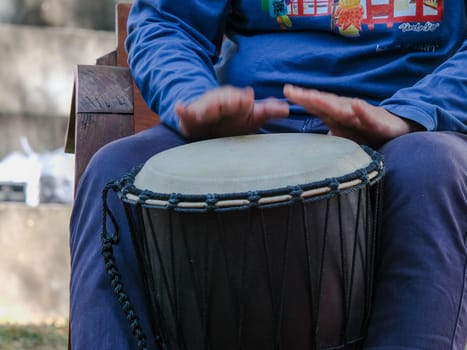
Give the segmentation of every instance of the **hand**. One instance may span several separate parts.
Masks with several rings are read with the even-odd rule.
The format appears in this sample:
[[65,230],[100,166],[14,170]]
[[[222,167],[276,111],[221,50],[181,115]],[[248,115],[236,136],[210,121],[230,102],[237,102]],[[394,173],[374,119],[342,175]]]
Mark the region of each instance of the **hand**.
[[254,96],[254,92],[252,88],[238,88],[230,86],[224,86],[208,92],[187,106],[181,103],[176,104],[175,110],[179,117],[180,121],[180,128],[185,137],[192,139],[200,139],[212,137],[231,136],[250,133],[259,128],[270,118],[278,118],[287,117],[289,113],[289,108],[288,103],[272,98],[264,100],[260,102],[255,102]]
[[343,97],[333,94],[310,89],[305,89],[287,84],[284,87],[284,95],[292,102],[302,106],[308,112],[322,119],[325,124],[329,127],[331,135],[339,136],[351,139],[360,144],[366,144],[373,147],[379,147],[384,143],[392,139],[415,130],[423,129],[417,124],[392,114],[383,108],[371,105],[363,100],[355,98]]

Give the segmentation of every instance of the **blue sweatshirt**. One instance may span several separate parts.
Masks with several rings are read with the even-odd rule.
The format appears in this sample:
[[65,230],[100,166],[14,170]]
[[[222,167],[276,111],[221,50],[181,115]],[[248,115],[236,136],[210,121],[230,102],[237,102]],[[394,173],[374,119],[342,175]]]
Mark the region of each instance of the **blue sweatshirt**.
[[[258,99],[274,96],[283,99],[283,84],[288,83],[331,92],[345,96],[358,97],[386,109],[392,113],[419,123],[428,130],[451,130],[467,132],[467,1],[457,0],[162,0],[135,0],[129,17],[127,46],[130,67],[135,80],[149,106],[160,115],[162,122],[174,128],[178,128],[178,119],[173,109],[177,101],[189,103],[209,90],[225,83],[240,87],[252,86]],[[290,118],[312,118],[299,106],[290,106]]]

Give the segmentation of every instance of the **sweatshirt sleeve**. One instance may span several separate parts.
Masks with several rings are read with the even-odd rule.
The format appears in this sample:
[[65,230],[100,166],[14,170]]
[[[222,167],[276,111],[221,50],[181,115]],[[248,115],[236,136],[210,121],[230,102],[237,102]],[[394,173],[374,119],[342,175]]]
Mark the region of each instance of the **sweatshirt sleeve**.
[[135,0],[132,7],[128,21],[128,35],[126,43],[128,54],[128,62],[134,79],[148,105],[159,114],[162,122],[173,128],[178,129],[178,118],[174,110],[175,105],[178,101],[189,103],[207,91],[218,86],[213,65],[216,63],[225,29],[225,23],[229,9],[228,0]]
[[449,130],[467,133],[467,41],[465,38],[463,43],[457,52],[430,74],[426,76],[414,85],[400,90],[391,97],[383,101],[380,106],[394,114],[419,123],[429,131],[434,131]]

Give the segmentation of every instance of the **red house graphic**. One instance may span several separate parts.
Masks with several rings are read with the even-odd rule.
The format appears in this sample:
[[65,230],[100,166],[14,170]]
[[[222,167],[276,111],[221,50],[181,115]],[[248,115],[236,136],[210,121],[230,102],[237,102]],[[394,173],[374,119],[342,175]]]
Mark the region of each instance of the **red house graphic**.
[[290,0],[289,16],[309,16],[328,15],[332,13],[332,0]]
[[[364,14],[362,20],[362,24],[366,24],[370,30],[374,28],[375,24],[385,24],[388,28],[392,27],[394,23],[440,21],[443,15],[443,0],[366,0],[360,1],[361,6],[364,10]],[[333,14],[333,7],[339,6],[339,2],[331,0],[291,0],[288,6],[288,15],[292,17],[299,16],[328,16]],[[408,6],[405,10],[401,10],[396,4],[404,3]],[[410,11],[409,8],[409,1],[410,1]]]
[[[433,5],[434,1],[428,1],[416,0],[414,5],[415,7],[415,13],[399,15],[398,16],[395,7],[395,0],[387,0],[386,2],[370,0],[366,0],[365,9],[366,13],[362,22],[363,24],[367,24],[369,29],[373,29],[375,24],[386,24],[388,28],[392,27],[394,23],[411,22],[417,22],[440,21],[442,18],[442,0],[436,1],[436,9]],[[433,11],[426,13],[427,7],[435,10]]]

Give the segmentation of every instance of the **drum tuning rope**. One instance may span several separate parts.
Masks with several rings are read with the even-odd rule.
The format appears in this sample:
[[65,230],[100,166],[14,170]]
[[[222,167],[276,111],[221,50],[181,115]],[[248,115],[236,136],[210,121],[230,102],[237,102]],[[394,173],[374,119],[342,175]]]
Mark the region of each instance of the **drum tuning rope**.
[[[113,246],[119,244],[119,227],[115,217],[109,208],[107,202],[109,191],[117,192],[120,187],[119,181],[115,181],[106,185],[102,193],[102,204],[103,208],[102,227],[102,232],[101,236],[102,246],[101,253],[104,257],[105,267],[107,273],[110,279],[113,290],[125,314],[133,335],[137,341],[138,350],[148,350],[147,345],[146,338],[129,297],[125,291],[121,274],[117,265],[113,250]],[[107,230],[107,218],[109,218],[115,231],[112,235]],[[167,348],[160,343],[160,339],[156,338],[156,341],[161,345],[161,349]]]

